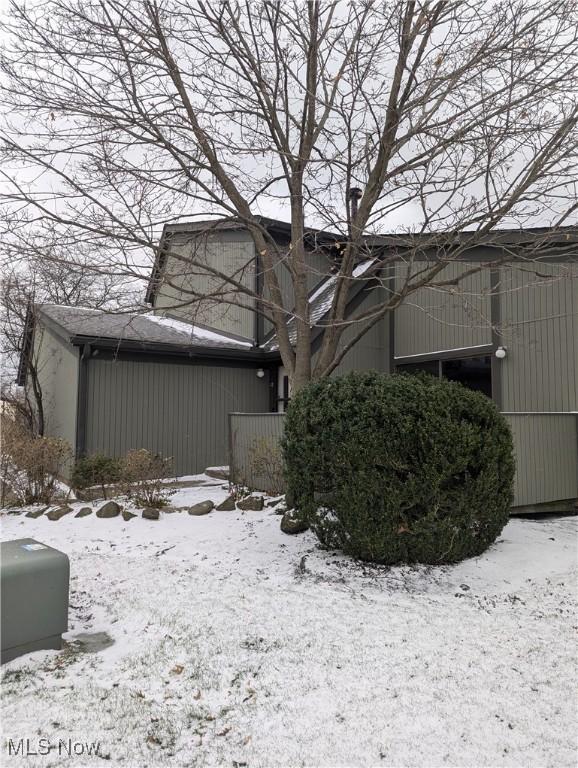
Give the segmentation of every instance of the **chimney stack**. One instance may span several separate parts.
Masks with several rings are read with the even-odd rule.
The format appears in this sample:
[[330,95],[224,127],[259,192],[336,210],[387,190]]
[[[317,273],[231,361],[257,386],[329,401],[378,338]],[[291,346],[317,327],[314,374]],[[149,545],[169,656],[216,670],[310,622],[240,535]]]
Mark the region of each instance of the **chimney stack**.
[[357,187],[351,187],[349,191],[350,211],[351,219],[354,219],[357,214],[358,208],[358,202],[362,196],[362,190]]

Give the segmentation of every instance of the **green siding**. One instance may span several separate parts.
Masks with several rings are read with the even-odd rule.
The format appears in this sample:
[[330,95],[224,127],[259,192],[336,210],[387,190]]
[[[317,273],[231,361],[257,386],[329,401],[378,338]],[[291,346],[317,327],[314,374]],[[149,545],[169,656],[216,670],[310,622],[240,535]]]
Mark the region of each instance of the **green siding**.
[[284,486],[282,467],[282,454],[280,444],[283,430],[284,414],[278,413],[246,414],[242,413],[230,413],[231,442],[230,443],[231,453],[229,461],[232,481],[250,488],[278,495],[283,492]]
[[88,374],[87,453],[102,453],[113,456],[121,456],[131,449],[145,448],[173,458],[175,472],[180,475],[200,472],[210,465],[228,463],[228,412],[233,411],[266,411],[269,407],[269,390],[268,377],[258,378],[254,369],[128,361],[111,361],[90,359]]
[[578,499],[578,414],[507,414],[506,417],[511,426],[516,456],[516,470],[514,507]]
[[65,439],[75,451],[77,408],[79,357],[77,349],[69,345],[46,327],[38,323],[35,331],[33,354],[40,382],[45,419],[45,431],[47,435]]
[[[221,279],[204,271],[202,265],[207,264],[224,274],[232,276],[237,282],[253,290],[255,278],[254,267],[254,245],[249,233],[241,231],[215,233],[210,235],[205,233],[188,236],[180,235],[172,237],[169,249],[174,253],[167,260],[155,303],[155,311],[166,312],[170,315],[209,326],[213,328],[247,338],[254,338],[254,312],[246,307],[253,307],[255,300],[239,291],[224,293],[228,286]],[[210,297],[212,293],[216,298],[196,299],[191,291]],[[200,263],[193,266],[187,261],[191,257]],[[225,303],[227,299],[233,303]]]
[[[353,348],[349,351],[336,369],[334,375],[341,375],[353,370],[375,370],[383,372],[389,372],[390,351],[389,336],[389,324],[391,320],[389,313],[371,328]],[[382,289],[376,288],[367,292],[360,305],[349,314],[347,318],[351,318],[375,307],[384,301],[384,295]],[[359,326],[354,323],[344,331],[339,344],[340,351],[359,331]]]
[[506,411],[578,411],[578,264],[530,264],[502,268],[500,289],[501,317],[500,343],[507,347],[507,357],[501,362],[502,392],[502,408]]
[[[331,263],[325,254],[308,252],[307,257],[309,268],[307,275],[308,291],[312,292],[319,283],[326,279],[330,273]],[[283,304],[286,311],[290,312],[294,307],[294,295],[292,278],[285,264],[281,262],[277,262],[275,270],[283,298]],[[265,319],[264,324],[264,334],[269,333],[273,327],[272,323]],[[266,298],[270,295],[266,289],[263,294]]]
[[[456,286],[439,288],[427,287],[419,290],[409,296],[395,314],[395,357],[402,357],[489,344],[492,340],[490,304],[490,270],[484,270],[466,278]],[[438,281],[456,279],[473,265],[461,262],[448,264],[438,277]],[[402,285],[407,267],[399,264],[396,269],[397,289]],[[425,266],[423,262],[416,262],[414,273]]]

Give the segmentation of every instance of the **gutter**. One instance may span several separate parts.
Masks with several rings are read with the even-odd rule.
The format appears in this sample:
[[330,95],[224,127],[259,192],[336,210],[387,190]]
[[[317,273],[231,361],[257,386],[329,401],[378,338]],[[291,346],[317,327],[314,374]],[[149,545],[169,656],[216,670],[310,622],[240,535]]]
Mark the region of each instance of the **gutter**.
[[251,362],[256,364],[274,362],[280,359],[279,352],[268,352],[254,347],[243,349],[216,348],[196,346],[180,346],[171,344],[144,342],[131,340],[73,335],[68,339],[72,345],[80,347],[90,346],[91,350],[97,349],[146,354],[152,356],[156,354],[163,355],[169,355],[179,358],[198,359],[233,360]]

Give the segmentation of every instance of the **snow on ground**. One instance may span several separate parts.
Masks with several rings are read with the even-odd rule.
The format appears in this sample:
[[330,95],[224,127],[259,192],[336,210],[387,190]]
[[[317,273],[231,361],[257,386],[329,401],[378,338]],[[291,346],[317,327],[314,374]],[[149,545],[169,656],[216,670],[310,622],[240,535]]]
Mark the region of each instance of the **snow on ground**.
[[[54,746],[48,757],[8,757],[3,746],[3,765],[43,766],[269,766],[575,766],[576,758],[574,687],[576,679],[576,517],[543,521],[511,520],[497,543],[483,556],[453,567],[378,568],[359,565],[340,555],[319,550],[311,533],[288,537],[279,531],[279,517],[267,508],[262,512],[215,512],[200,518],[181,512],[166,514],[158,521],[63,517],[60,521],[3,516],[2,539],[31,537],[67,552],[71,559],[71,615],[66,649],[24,656],[3,666],[2,722],[4,739],[47,739]],[[175,506],[225,498],[226,490],[206,477],[206,485],[179,490],[170,501]],[[76,742],[100,742],[99,756],[69,757],[56,749],[60,739]]]

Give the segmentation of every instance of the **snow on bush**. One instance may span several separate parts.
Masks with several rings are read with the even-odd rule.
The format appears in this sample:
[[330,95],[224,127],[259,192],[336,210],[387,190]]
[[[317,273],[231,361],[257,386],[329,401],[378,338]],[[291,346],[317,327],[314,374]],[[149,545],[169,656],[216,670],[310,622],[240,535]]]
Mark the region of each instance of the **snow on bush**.
[[513,497],[514,458],[512,440],[508,425],[489,398],[455,383],[427,376],[383,375],[373,372],[353,372],[343,377],[318,381],[298,393],[292,400],[285,421],[284,453],[288,488],[301,517],[307,522],[323,544],[367,561],[388,564],[408,562],[449,563],[482,553],[495,540],[507,522]]

